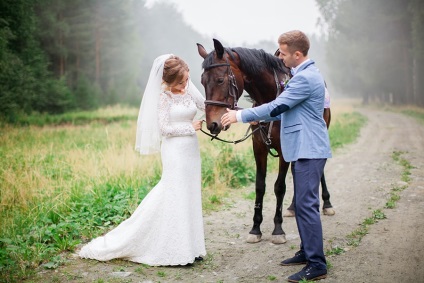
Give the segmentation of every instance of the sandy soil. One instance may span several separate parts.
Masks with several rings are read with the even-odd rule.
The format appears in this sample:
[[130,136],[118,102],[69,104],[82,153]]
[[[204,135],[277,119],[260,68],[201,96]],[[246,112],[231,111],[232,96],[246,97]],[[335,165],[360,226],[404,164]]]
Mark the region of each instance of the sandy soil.
[[[368,123],[362,130],[357,142],[337,151],[326,167],[326,176],[332,203],[337,213],[333,216],[322,216],[325,250],[340,247],[345,249],[345,253],[326,257],[330,265],[327,279],[319,281],[324,283],[347,282],[424,282],[424,125],[399,114],[368,109],[358,110],[368,118]],[[245,198],[254,188],[251,187],[232,191],[221,211],[205,215],[204,220],[208,255],[202,263],[196,263],[190,267],[150,267],[119,260],[106,263],[80,259],[68,254],[69,262],[54,271],[40,269],[37,277],[27,281],[34,282],[273,282],[286,282],[288,276],[298,271],[301,267],[283,267],[279,265],[280,261],[293,255],[298,248],[299,238],[294,218],[285,218],[283,225],[288,241],[281,245],[271,244],[271,237],[275,199],[271,190],[267,191],[264,207],[264,221],[262,225],[263,239],[259,244],[246,244],[246,238],[252,224],[254,201]],[[348,246],[346,236],[350,234],[378,208],[388,217],[370,226],[369,233],[363,237],[358,247]],[[405,152],[401,155],[415,167],[411,171],[411,181],[407,183],[401,181],[402,167],[391,158],[393,150]],[[392,188],[407,186],[400,194],[401,198],[394,209],[384,209]],[[284,210],[288,206],[293,190],[291,177],[287,179],[288,190],[284,203]],[[275,175],[269,175],[267,187],[272,189]]]

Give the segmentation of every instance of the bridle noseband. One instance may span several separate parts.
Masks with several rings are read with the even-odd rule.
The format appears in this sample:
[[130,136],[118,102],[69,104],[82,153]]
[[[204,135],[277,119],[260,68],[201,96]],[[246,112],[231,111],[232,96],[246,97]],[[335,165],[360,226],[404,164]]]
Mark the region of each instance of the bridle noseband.
[[[240,97],[235,76],[227,59],[225,63],[221,63],[213,64],[205,68],[205,70],[211,69],[217,67],[226,66],[228,75],[229,81],[228,93],[225,98],[225,102],[213,100],[205,100],[205,102],[204,102],[206,106],[210,105],[229,108],[230,109],[235,110],[239,109],[238,104],[237,106],[238,100],[239,96]],[[233,98],[233,102],[231,105],[228,101],[231,96]]]

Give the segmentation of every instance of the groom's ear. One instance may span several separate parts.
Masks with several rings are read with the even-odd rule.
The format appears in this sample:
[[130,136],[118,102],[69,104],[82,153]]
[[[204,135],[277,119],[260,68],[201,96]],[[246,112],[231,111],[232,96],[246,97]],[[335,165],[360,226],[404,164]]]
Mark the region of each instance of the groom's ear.
[[204,47],[201,44],[197,43],[198,51],[199,55],[203,58],[207,58],[206,57],[208,54]]

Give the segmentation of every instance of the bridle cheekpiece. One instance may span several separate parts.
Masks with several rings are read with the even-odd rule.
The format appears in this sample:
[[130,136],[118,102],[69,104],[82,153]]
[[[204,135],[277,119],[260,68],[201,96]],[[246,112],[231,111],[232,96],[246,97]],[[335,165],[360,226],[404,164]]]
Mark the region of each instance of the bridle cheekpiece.
[[[205,100],[205,102],[204,102],[206,106],[210,105],[229,108],[230,109],[235,110],[239,109],[238,105],[237,104],[239,96],[239,92],[235,76],[231,68],[231,66],[227,59],[226,63],[219,63],[213,64],[205,68],[205,70],[211,69],[217,67],[226,66],[228,75],[229,81],[228,93],[225,98],[225,102],[221,101],[211,100]],[[231,105],[228,101],[228,100],[231,96],[233,98],[233,102]]]

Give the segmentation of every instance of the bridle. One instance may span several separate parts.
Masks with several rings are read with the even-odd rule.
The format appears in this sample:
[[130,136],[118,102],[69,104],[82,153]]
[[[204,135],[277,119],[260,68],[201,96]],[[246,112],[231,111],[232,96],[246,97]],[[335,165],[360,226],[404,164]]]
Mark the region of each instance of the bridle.
[[[213,100],[205,100],[205,102],[204,102],[206,106],[210,105],[229,108],[230,109],[235,110],[239,109],[238,105],[237,104],[240,96],[235,76],[228,61],[228,59],[226,59],[226,63],[219,63],[213,64],[205,68],[205,70],[208,70],[217,67],[225,66],[227,67],[227,71],[229,82],[228,92],[225,98],[225,102]],[[231,105],[228,101],[230,97],[234,99]]]
[[[226,66],[227,68],[228,79],[229,83],[228,92],[225,98],[225,102],[221,101],[213,100],[205,100],[205,106],[211,105],[221,107],[225,107],[234,110],[241,109],[243,108],[238,107],[237,102],[240,97],[239,90],[237,86],[237,81],[230,64],[227,58],[225,63],[218,63],[205,67],[205,71],[213,68]],[[200,131],[211,138],[211,141],[215,139],[223,142],[228,143],[237,144],[247,139],[251,136],[257,131],[259,131],[261,135],[263,141],[266,145],[270,154],[275,157],[278,157],[278,154],[274,154],[270,149],[271,141],[271,131],[273,122],[270,122],[268,129],[264,123],[259,123],[256,128],[257,129],[252,130],[252,125],[249,126],[246,132],[242,138],[234,141],[230,141],[219,138],[218,134],[212,135],[200,128]],[[276,80],[277,88],[277,97],[281,87],[278,81],[277,75],[274,70],[274,76]],[[233,98],[233,104],[228,103],[229,97]]]
[[[228,92],[225,98],[225,102],[221,101],[211,100],[205,100],[205,106],[211,105],[215,106],[228,108],[233,110],[242,109],[237,106],[240,95],[235,76],[231,68],[231,66],[227,58],[225,63],[220,63],[212,64],[206,68],[205,66],[205,71],[213,68],[218,67],[226,66],[227,68],[226,72],[228,77],[229,83]],[[255,132],[253,130],[249,135],[248,133],[251,127],[249,127],[244,137],[238,140],[233,141],[229,141],[219,138],[218,134],[214,135],[208,133],[202,129],[200,129],[203,133],[211,137],[211,141],[212,140],[216,139],[222,142],[236,144],[245,140]],[[230,97],[234,99],[231,105],[228,101]]]
[[[243,109],[238,107],[237,103],[240,96],[235,76],[227,59],[226,58],[226,63],[220,63],[212,64],[204,69],[208,70],[212,68],[226,66],[228,75],[229,81],[228,93],[225,98],[225,102],[213,100],[205,100],[205,106],[211,105],[228,108],[234,110]],[[200,129],[203,133],[211,137],[211,141],[212,140],[216,139],[222,142],[236,144],[241,142],[247,139],[257,131],[259,131],[264,142],[268,148],[270,155],[274,157],[278,157],[278,152],[276,155],[272,152],[270,147],[271,143],[271,138],[270,136],[273,123],[274,122],[270,121],[268,129],[263,123],[259,123],[256,128],[257,129],[252,130],[252,125],[249,126],[243,138],[234,141],[230,141],[219,138],[218,134],[212,135],[208,133],[202,129]],[[281,90],[281,86],[278,82],[278,78],[276,73],[274,70],[274,77],[276,82],[277,88],[277,92],[276,96],[278,96]],[[231,96],[233,99],[233,103],[231,104],[227,101]]]

